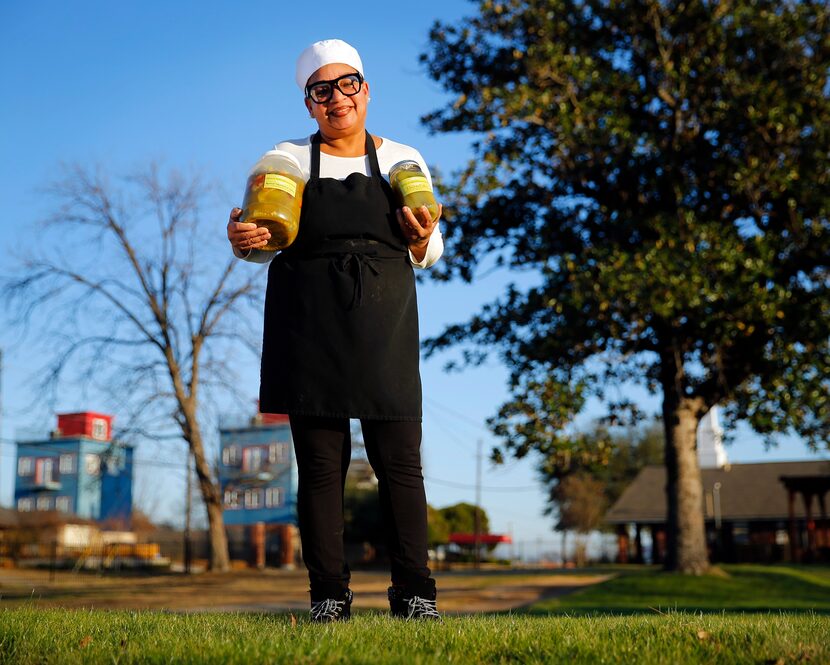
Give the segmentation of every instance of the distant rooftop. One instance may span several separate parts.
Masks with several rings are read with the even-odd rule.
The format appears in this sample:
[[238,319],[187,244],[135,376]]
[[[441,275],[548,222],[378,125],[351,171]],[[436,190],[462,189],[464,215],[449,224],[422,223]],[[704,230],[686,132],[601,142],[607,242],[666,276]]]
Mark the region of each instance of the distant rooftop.
[[288,425],[289,421],[288,416],[284,414],[265,414],[259,413],[252,416],[245,416],[237,414],[228,414],[220,416],[219,421],[219,430],[233,430],[248,429],[252,427],[264,427],[282,425]]
[[[702,468],[701,472],[705,519],[713,519],[713,494],[715,483],[719,483],[718,489],[721,518],[725,520],[786,520],[788,516],[788,493],[780,477],[797,476],[830,476],[830,460],[807,461],[728,464],[721,468]],[[667,509],[665,488],[666,484],[666,470],[664,466],[648,466],[643,469],[606,514],[605,521],[611,524],[639,523],[648,524],[665,523]],[[799,518],[806,516],[801,498],[795,501],[795,515]]]

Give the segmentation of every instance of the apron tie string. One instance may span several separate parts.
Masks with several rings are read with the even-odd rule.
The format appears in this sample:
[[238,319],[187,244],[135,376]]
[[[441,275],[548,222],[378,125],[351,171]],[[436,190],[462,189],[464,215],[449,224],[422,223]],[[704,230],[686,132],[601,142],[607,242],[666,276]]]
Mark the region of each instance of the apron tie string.
[[354,286],[353,297],[350,308],[357,308],[361,306],[362,302],[364,286],[363,285],[363,267],[366,266],[375,275],[381,274],[378,266],[376,254],[360,253],[351,253],[339,254],[336,259],[333,259],[333,263],[336,269],[341,272],[347,272],[354,271]]

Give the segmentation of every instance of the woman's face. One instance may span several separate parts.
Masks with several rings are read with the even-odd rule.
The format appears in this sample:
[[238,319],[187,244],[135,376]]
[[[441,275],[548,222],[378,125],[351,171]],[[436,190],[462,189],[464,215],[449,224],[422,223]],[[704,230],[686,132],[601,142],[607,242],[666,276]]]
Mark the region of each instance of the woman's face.
[[[344,95],[337,87],[333,86],[332,96],[327,102],[320,104],[312,102],[308,97],[304,98],[306,106],[315,119],[323,135],[335,138],[361,133],[365,130],[365,122],[369,89],[369,85],[364,81],[359,92],[351,96]],[[326,65],[315,71],[307,83],[332,80],[344,75],[355,73],[355,69],[349,65],[337,63]]]

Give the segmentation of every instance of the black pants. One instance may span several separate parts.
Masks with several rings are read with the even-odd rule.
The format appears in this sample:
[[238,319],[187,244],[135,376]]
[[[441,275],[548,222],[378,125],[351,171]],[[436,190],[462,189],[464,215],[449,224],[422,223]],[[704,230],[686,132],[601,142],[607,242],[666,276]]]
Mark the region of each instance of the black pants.
[[[348,419],[291,416],[290,421],[299,473],[298,513],[303,555],[309,574],[312,601],[342,596],[349,584],[350,572],[344,556],[343,492],[351,454],[350,424]],[[402,586],[415,595],[434,598],[435,588],[427,563],[427,512],[420,457],[421,423],[414,422],[363,420],[361,424],[367,456],[377,477],[380,505],[391,563],[391,584]]]

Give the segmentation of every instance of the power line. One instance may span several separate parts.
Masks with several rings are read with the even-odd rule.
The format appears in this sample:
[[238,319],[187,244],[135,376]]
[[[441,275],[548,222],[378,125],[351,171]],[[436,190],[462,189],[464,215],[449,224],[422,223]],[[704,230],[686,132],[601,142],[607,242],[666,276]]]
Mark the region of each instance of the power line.
[[468,452],[472,452],[472,451],[467,442],[463,440],[460,436],[450,430],[446,425],[439,414],[431,409],[431,407],[427,406],[427,410],[439,428],[452,442],[456,443],[462,447]]
[[433,407],[443,410],[453,417],[476,429],[485,431],[489,433],[489,430],[481,422],[471,418],[463,413],[459,412],[432,398],[428,397],[424,397],[424,401],[429,403]]
[[[476,489],[476,484],[467,484],[435,478],[427,476],[423,476],[426,481],[459,489]],[[538,491],[538,487],[532,486],[518,486],[516,487],[482,487],[481,489],[486,491],[503,492],[513,492]]]

